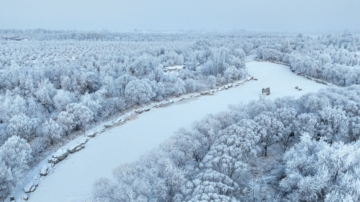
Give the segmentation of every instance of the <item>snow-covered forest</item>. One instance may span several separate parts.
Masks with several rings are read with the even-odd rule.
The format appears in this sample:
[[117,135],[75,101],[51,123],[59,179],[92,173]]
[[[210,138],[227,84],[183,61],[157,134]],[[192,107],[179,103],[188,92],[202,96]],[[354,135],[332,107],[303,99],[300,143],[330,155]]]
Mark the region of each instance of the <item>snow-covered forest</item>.
[[259,59],[270,61],[281,62],[290,65],[294,72],[333,83],[340,86],[349,86],[355,84],[360,84],[360,57],[360,36],[351,34],[349,31],[345,31],[342,35],[328,34],[330,35],[305,36],[301,34],[296,36],[283,38],[280,43],[272,43],[262,44],[257,50],[257,55]]
[[94,183],[93,200],[100,202],[125,201],[298,201],[337,201],[344,199],[351,201],[360,201],[358,160],[360,127],[360,87],[360,36],[347,31],[340,35],[304,35],[252,33],[127,33],[32,30],[0,30],[0,201],[6,199],[27,172],[48,154],[75,137],[84,134],[86,130],[110,118],[147,104],[173,98],[185,94],[213,89],[220,85],[244,79],[249,77],[245,61],[246,55],[256,54],[258,60],[285,63],[294,73],[318,79],[343,87],[324,90],[318,93],[308,94],[296,99],[286,97],[272,101],[264,99],[245,105],[232,106],[229,110],[219,114],[209,116],[194,124],[191,130],[181,130],[158,148],[134,162],[120,166],[113,171],[113,179],[100,179]]
[[113,171],[113,179],[100,179],[94,184],[93,197],[94,201],[108,202],[113,201],[315,201],[360,201],[359,184],[359,155],[360,116],[359,112],[360,100],[360,87],[353,86],[342,89],[333,88],[305,95],[296,100],[290,97],[286,97],[274,100],[258,100],[246,105],[233,106],[227,111],[214,115],[210,115],[202,120],[193,124],[191,130],[179,130],[178,133],[149,154],[144,156],[135,162],[121,165]]
[[[214,88],[218,85],[246,78],[245,56],[244,47],[250,44],[236,37],[220,36],[192,37],[187,35],[135,36],[124,34],[110,40],[105,36],[99,34],[95,40],[91,33],[84,35],[73,33],[67,33],[48,39],[52,32],[43,37],[42,32],[33,30],[26,38],[27,40],[16,41],[3,37],[0,43],[0,141],[0,151],[7,150],[5,154],[0,152],[0,165],[4,167],[0,193],[0,198],[5,197],[10,193],[11,189],[22,176],[39,155],[57,144],[61,144],[71,132],[85,131],[86,127],[113,115],[150,102],[157,101],[184,94]],[[20,31],[2,31],[0,34],[16,34],[25,38]],[[173,66],[182,68],[169,71]],[[18,145],[15,149],[9,145]],[[11,158],[7,153],[13,154]]]

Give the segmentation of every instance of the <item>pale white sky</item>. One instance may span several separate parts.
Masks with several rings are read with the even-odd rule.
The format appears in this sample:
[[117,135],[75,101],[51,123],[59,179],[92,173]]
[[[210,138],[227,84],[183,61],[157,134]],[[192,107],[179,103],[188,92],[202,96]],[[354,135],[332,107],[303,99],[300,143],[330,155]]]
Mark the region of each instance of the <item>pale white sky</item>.
[[360,0],[92,0],[88,1],[80,0],[0,0],[0,29],[37,29],[35,28],[74,30],[100,30],[105,29],[113,31],[130,30],[207,30],[228,30],[241,29],[259,31],[342,31],[346,29],[360,31]]

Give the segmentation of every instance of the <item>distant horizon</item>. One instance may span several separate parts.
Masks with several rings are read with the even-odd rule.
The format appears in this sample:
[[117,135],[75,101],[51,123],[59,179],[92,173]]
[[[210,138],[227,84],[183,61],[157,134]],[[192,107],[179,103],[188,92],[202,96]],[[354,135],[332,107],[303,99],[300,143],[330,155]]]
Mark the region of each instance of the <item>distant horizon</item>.
[[0,29],[17,29],[21,30],[32,29],[61,30],[77,30],[81,31],[102,30],[127,31],[138,30],[203,30],[207,31],[218,30],[245,30],[261,32],[340,32],[347,29],[351,31],[360,31],[358,24],[360,1],[356,0],[346,0],[342,1],[330,0],[320,0],[316,1],[310,0],[297,1],[279,0],[268,1],[258,0],[185,0],[179,1],[157,0],[148,1],[140,0],[127,1],[123,0],[95,0],[91,1],[75,0],[52,1],[40,0],[20,0],[16,1],[0,0],[1,4],[0,13]]
[[254,33],[273,33],[296,34],[324,34],[335,33],[340,34],[346,32],[344,31],[348,31],[351,33],[356,33],[354,34],[360,33],[360,30],[352,30],[348,29],[340,30],[313,31],[303,31],[299,30],[297,31],[275,30],[254,30],[236,29],[230,30],[232,29],[225,30],[227,29],[182,29],[178,30],[174,29],[137,29],[122,30],[100,29],[92,29],[94,30],[88,29],[89,30],[81,29],[50,29],[42,28],[20,29],[4,29],[0,28],[0,31],[30,31],[43,30],[53,32],[95,32],[100,33],[104,32],[117,33],[125,33],[123,32],[132,33],[150,32],[157,33],[168,33],[172,32],[177,33],[187,33],[185,32],[192,33],[190,32],[199,33],[203,32],[206,33],[222,32],[227,33],[233,32],[244,33],[248,32],[249,33],[253,32]]

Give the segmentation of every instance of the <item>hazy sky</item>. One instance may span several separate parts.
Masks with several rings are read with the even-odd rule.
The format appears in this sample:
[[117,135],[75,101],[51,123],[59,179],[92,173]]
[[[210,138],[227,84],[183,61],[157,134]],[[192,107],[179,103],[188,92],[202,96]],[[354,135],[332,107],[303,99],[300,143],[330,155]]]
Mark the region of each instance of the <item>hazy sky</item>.
[[360,31],[360,0],[86,0],[0,0],[0,29],[34,29],[38,28],[72,30],[101,30],[105,29],[113,31],[128,30],[205,30],[228,30],[241,29],[259,31],[341,31],[347,29],[354,31]]

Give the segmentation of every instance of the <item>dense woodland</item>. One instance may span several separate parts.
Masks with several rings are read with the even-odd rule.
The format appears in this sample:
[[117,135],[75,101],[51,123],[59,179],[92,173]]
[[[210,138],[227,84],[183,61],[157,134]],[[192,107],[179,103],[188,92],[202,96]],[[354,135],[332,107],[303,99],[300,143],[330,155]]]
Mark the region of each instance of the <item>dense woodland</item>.
[[274,43],[261,45],[257,50],[257,55],[259,59],[270,61],[281,62],[290,65],[292,70],[297,73],[309,76],[333,83],[340,86],[349,86],[355,84],[360,84],[360,56],[360,37],[357,35],[352,35],[349,31],[345,31],[342,35],[328,34],[330,35],[309,36],[305,36],[301,34],[295,37],[288,37],[281,43],[276,44]]
[[[34,32],[30,32],[27,40],[15,41],[4,37],[0,42],[0,139],[0,151],[22,142],[17,147],[0,154],[0,165],[4,167],[1,178],[0,198],[4,198],[33,163],[37,161],[37,157],[50,149],[62,144],[69,134],[86,130],[86,127],[132,108],[151,102],[160,101],[187,93],[202,91],[213,88],[219,85],[246,78],[245,56],[244,47],[249,44],[233,37],[214,36],[196,37],[186,35],[140,36],[125,35],[121,38],[107,40],[106,36],[95,41],[91,34],[83,40],[78,40],[77,34],[73,33],[73,38],[69,39],[59,37],[49,40],[41,34]],[[175,72],[165,72],[164,68],[181,65],[186,68]],[[12,153],[11,159],[7,153]],[[6,34],[14,33],[2,31]],[[63,35],[70,36],[67,32]]]
[[[256,54],[259,59],[289,64],[294,72],[320,79],[342,86],[358,84],[360,73],[360,37],[346,31],[341,35],[293,35],[221,33],[206,34],[176,33],[161,34],[138,33],[84,32],[33,30],[0,30],[0,49],[0,200],[5,198],[29,169],[47,152],[63,144],[73,134],[83,132],[89,127],[107,118],[148,103],[159,101],[184,94],[206,90],[236,80],[244,79],[248,76],[245,61],[245,55]],[[332,89],[304,96],[297,100],[288,98],[272,101],[263,100],[255,101],[249,105],[232,107],[229,111],[210,116],[195,124],[190,131],[182,130],[159,148],[132,164],[122,165],[114,171],[114,180],[100,179],[94,186],[94,200],[99,201],[232,201],[245,200],[334,201],[346,197],[351,201],[360,200],[356,156],[358,151],[357,140],[360,133],[359,100],[360,89],[355,85],[342,89]],[[163,71],[168,67],[179,65],[186,67],[174,72]],[[25,40],[13,41],[8,36],[15,36]]]
[[287,201],[360,201],[360,171],[359,167],[360,143],[360,86],[352,86],[343,89],[333,88],[305,95],[296,100],[288,97],[273,100],[259,100],[246,105],[233,106],[227,111],[215,115],[211,115],[194,124],[190,130],[180,129],[178,133],[152,152],[133,163],[120,165],[113,172],[113,179],[100,179],[94,184],[93,199],[98,202],[129,201]]

